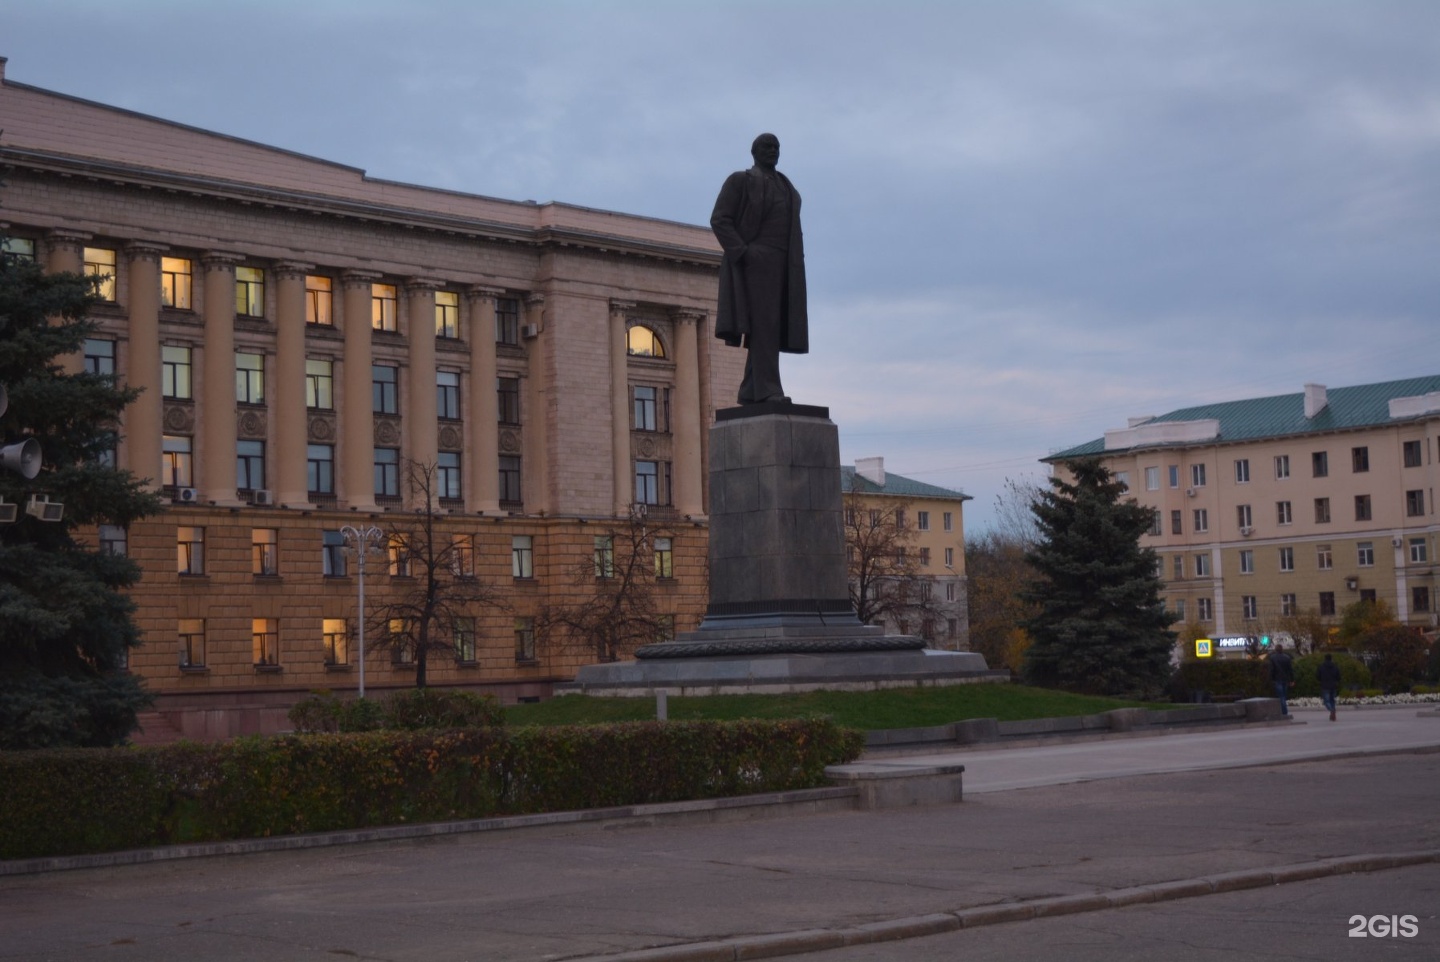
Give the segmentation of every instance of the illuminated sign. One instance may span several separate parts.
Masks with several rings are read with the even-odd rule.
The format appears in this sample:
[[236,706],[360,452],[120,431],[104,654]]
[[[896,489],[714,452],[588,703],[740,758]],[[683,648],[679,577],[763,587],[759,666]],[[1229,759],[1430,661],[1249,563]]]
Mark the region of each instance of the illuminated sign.
[[1215,649],[1221,651],[1243,651],[1248,649],[1250,645],[1257,640],[1252,636],[1226,636],[1213,639]]
[[1205,658],[1212,657],[1212,643],[1210,639],[1196,639],[1195,644],[1195,653],[1197,658]]

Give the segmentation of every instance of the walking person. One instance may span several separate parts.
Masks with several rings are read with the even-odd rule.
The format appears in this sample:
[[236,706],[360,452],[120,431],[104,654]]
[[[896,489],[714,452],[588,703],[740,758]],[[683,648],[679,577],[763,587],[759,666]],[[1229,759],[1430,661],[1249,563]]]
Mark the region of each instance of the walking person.
[[1282,645],[1277,642],[1268,658],[1268,668],[1271,682],[1281,707],[1282,716],[1288,717],[1288,691],[1293,686],[1294,678],[1292,659],[1285,651]]
[[1317,667],[1317,678],[1319,682],[1323,704],[1329,712],[1329,717],[1332,722],[1336,720],[1337,695],[1341,679],[1341,672],[1330,653],[1326,653],[1323,662]]

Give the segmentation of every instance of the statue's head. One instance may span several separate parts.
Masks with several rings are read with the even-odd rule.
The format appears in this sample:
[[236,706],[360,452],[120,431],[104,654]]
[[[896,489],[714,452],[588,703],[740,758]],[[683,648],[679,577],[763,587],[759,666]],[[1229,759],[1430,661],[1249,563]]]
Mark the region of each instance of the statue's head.
[[780,144],[777,136],[771,133],[763,133],[753,140],[751,151],[752,156],[757,164],[767,167],[774,167],[778,161],[780,150]]

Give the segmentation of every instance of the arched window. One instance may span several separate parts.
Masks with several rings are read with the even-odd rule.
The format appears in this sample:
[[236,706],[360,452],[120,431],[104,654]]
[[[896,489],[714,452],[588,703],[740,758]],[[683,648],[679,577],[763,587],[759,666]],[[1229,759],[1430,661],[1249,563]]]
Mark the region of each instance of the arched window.
[[664,346],[661,340],[654,330],[646,326],[637,324],[630,327],[628,333],[628,354],[634,356],[661,358],[666,356]]

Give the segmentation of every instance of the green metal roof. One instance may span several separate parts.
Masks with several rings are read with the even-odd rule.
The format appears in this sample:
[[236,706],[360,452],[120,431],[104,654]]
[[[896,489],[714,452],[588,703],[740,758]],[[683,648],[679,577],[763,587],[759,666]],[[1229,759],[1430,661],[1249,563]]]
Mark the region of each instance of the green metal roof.
[[[1179,447],[1305,435],[1397,423],[1389,414],[1388,404],[1392,399],[1422,395],[1440,391],[1440,375],[1373,384],[1327,389],[1327,405],[1313,419],[1304,417],[1304,393],[1208,404],[1176,410],[1148,420],[1146,424],[1214,419],[1219,422],[1219,436],[1202,442],[1178,442],[1173,445],[1152,445]],[[1041,458],[1046,463],[1106,453],[1104,437]]]
[[961,492],[925,483],[885,470],[885,485],[879,485],[858,474],[853,466],[841,465],[842,491],[848,493],[871,494],[902,497],[966,501],[974,498]]

